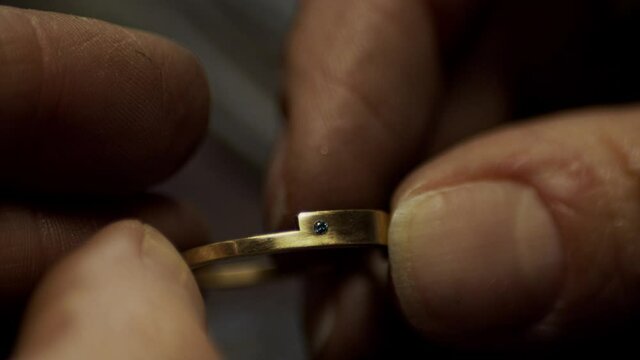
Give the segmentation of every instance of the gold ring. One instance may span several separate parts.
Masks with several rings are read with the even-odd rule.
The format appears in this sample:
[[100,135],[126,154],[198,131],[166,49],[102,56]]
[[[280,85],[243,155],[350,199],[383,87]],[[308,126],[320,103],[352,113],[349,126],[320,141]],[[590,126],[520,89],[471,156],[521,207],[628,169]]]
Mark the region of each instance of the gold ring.
[[360,247],[385,247],[387,242],[388,214],[377,210],[336,210],[332,211],[302,212],[297,217],[299,230],[268,234],[218,242],[194,248],[183,252],[183,257],[193,271],[199,284],[204,287],[231,287],[248,285],[276,275],[279,271],[276,267],[262,263],[228,263],[223,260],[320,249]]

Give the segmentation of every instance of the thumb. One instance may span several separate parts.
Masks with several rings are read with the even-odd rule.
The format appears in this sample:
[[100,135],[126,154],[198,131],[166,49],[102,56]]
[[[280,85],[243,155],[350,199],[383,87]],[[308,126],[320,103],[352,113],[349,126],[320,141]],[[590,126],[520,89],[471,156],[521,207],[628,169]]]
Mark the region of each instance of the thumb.
[[457,342],[512,339],[542,341],[598,335],[620,328],[638,314],[637,306],[640,302],[640,255],[637,244],[640,220],[640,205],[638,194],[638,109],[595,111],[567,114],[545,121],[517,127],[479,138],[458,148],[416,171],[397,192],[389,239],[391,270],[395,288],[403,311],[413,325],[426,334]]
[[124,221],[106,227],[82,247],[65,259],[48,274],[36,291],[28,310],[16,351],[16,358],[90,359],[137,358],[215,358],[215,352],[208,340],[205,327],[203,303],[196,284],[188,268],[170,242],[155,229],[136,221]]
[[397,286],[405,287],[410,283],[410,293],[403,293],[410,314],[420,317],[415,320],[421,325],[436,330],[457,333],[477,332],[526,324],[536,321],[550,306],[560,284],[563,262],[561,243],[553,220],[535,191],[525,186],[505,181],[471,182],[470,183],[427,192],[400,203],[395,213],[392,231],[394,269],[401,271],[396,279]]

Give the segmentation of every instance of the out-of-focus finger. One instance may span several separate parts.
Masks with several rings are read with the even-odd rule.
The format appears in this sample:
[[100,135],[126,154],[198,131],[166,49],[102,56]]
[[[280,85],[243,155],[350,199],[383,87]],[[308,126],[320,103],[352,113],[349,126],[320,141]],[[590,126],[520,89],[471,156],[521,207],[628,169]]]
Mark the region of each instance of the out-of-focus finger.
[[206,77],[196,58],[186,50],[159,36],[80,17],[0,6],[0,185],[4,188],[19,188],[54,193],[104,193],[136,191],[163,179],[172,173],[183,163],[202,137],[207,124],[209,95]]
[[290,40],[287,56],[286,111],[289,122],[270,173],[267,204],[271,227],[279,227],[301,209],[342,208],[352,206],[384,208],[398,174],[407,169],[418,152],[420,141],[427,128],[439,81],[439,69],[437,44],[430,19],[432,14],[425,1],[345,1],[339,0],[323,1],[311,0],[302,2]]

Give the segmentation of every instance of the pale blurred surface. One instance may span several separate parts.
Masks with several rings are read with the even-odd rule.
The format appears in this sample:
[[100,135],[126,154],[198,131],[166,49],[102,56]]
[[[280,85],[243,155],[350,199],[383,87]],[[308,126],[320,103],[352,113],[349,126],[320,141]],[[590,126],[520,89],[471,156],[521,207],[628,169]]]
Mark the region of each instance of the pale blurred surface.
[[[214,99],[211,116],[210,133],[202,147],[184,169],[157,190],[191,203],[204,214],[212,230],[212,241],[261,233],[261,182],[271,145],[279,130],[280,118],[278,107],[281,48],[295,5],[295,0],[28,0],[0,0],[0,4],[54,11],[96,18],[122,25],[143,29],[162,34],[176,41],[192,51],[200,58],[209,78]],[[300,284],[295,280],[287,280],[240,290],[218,291],[207,294],[208,321],[217,345],[228,359],[300,359],[306,357],[302,337]]]

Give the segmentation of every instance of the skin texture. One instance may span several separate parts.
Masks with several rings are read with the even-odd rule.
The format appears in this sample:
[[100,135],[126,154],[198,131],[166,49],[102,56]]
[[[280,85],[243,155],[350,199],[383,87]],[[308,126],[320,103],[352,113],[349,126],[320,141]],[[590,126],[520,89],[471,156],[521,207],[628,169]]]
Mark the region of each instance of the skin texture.
[[638,315],[637,241],[640,219],[638,155],[640,146],[640,108],[632,103],[640,99],[636,84],[640,76],[634,64],[638,59],[624,44],[637,35],[638,4],[627,1],[380,1],[302,1],[287,51],[286,112],[289,120],[271,166],[267,188],[267,214],[271,227],[288,227],[296,211],[344,208],[388,208],[391,213],[388,275],[366,261],[334,257],[337,269],[354,267],[350,272],[337,271],[333,278],[309,280],[308,328],[313,355],[323,359],[397,356],[397,349],[413,349],[430,356],[468,355],[475,352],[512,356],[607,354],[614,349],[634,348],[628,336]]
[[49,262],[64,249],[73,247],[84,237],[115,218],[135,214],[154,222],[164,221],[164,230],[176,236],[184,232],[184,245],[189,246],[204,238],[202,225],[184,227],[193,231],[183,232],[167,213],[176,213],[179,219],[190,219],[189,210],[167,199],[147,196],[128,198],[113,193],[126,194],[158,181],[174,171],[200,140],[208,115],[208,90],[202,71],[191,54],[164,39],[141,32],[121,28],[95,20],[42,12],[0,7],[0,76],[3,80],[0,90],[0,136],[3,170],[0,179],[3,189],[3,202],[0,206],[0,232],[5,240],[15,242],[15,246],[3,247],[4,258],[33,252],[34,243],[42,242],[49,246],[40,257]]
[[4,80],[0,89],[0,136],[3,170],[0,182],[4,188],[19,188],[50,193],[117,193],[138,191],[168,176],[185,160],[204,133],[208,112],[208,91],[203,71],[189,52],[162,38],[142,32],[114,26],[100,21],[58,14],[21,10],[2,7],[0,26],[0,77]]
[[[18,358],[86,358],[120,351],[142,357],[152,348],[180,359],[176,354],[193,345],[195,359],[213,353],[207,342],[202,321],[202,304],[192,279],[173,247],[154,229],[154,236],[173,257],[171,265],[153,255],[136,257],[136,243],[145,244],[141,222],[129,222],[101,233],[85,247],[81,246],[100,228],[118,219],[134,217],[156,226],[180,249],[196,246],[207,240],[207,229],[196,213],[187,206],[165,197],[136,194],[173,173],[199,143],[207,124],[209,91],[204,74],[196,59],[186,50],[161,37],[85,18],[0,6],[0,188],[3,195],[0,204],[0,278],[2,333],[0,356],[6,357],[14,345],[14,336],[27,301],[46,272],[56,265],[39,290],[30,309]],[[152,335],[157,324],[148,315],[149,311],[166,312],[162,322],[178,326],[163,333],[162,341]],[[95,298],[104,299],[103,312],[94,313]],[[104,352],[90,353],[98,340],[105,345]],[[189,288],[191,302],[183,301],[185,287]],[[194,337],[173,338],[174,330]],[[123,322],[109,323],[116,311]],[[80,338],[91,340],[76,348],[74,344]],[[78,252],[61,262],[64,255],[78,248]],[[42,332],[60,334],[59,338],[44,336]],[[103,257],[109,252],[113,264]]]
[[214,359],[218,358],[207,337],[203,303],[199,290],[190,270],[172,244],[154,228],[136,221],[121,221],[105,228],[92,237],[87,244],[60,263],[47,275],[33,297],[23,325],[21,337],[14,354],[18,358],[44,358],[48,359],[91,358],[107,359],[120,358],[155,358],[178,359],[186,357],[197,359]]
[[[640,232],[640,124],[637,58],[630,50],[640,9],[631,1],[460,1],[303,0],[288,43],[285,103],[288,125],[277,148],[266,189],[269,226],[282,227],[300,210],[377,207],[390,209],[389,262],[369,254],[334,255],[335,275],[310,282],[309,347],[314,356],[335,359],[398,356],[398,349],[438,356],[481,354],[517,356],[608,354],[631,347],[640,299],[637,237]],[[175,249],[159,231],[136,220],[117,223],[92,236],[99,227],[118,218],[137,216],[161,229],[178,247],[195,245],[204,235],[188,210],[165,199],[126,198],[173,173],[197,144],[206,125],[209,95],[202,71],[191,54],[160,37],[83,18],[0,7],[0,185],[6,195],[0,205],[1,238],[3,310],[18,315],[26,297],[33,294],[14,354],[18,357],[73,358],[110,357],[216,358],[217,353],[207,339],[202,321],[202,304],[193,279]]]

